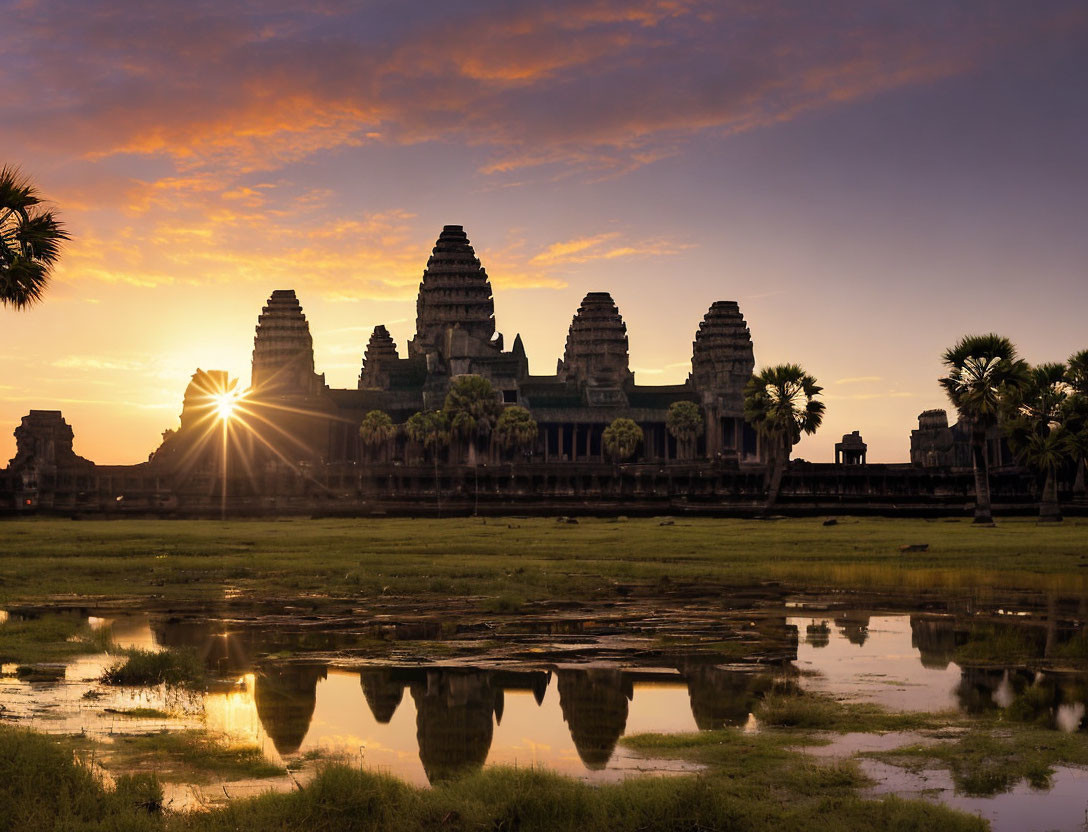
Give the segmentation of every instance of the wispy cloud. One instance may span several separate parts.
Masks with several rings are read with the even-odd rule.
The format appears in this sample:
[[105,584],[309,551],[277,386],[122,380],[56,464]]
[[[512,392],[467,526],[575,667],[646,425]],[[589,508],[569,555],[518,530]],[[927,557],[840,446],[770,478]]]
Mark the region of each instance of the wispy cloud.
[[856,377],[850,377],[838,379],[833,383],[839,385],[844,385],[866,383],[874,383],[882,381],[882,377],[878,376],[860,376]]
[[643,257],[672,255],[692,246],[686,244],[662,239],[639,242],[624,242],[620,232],[608,232],[601,234],[553,243],[531,258],[528,263],[535,266],[556,266],[638,256]]
[[[269,171],[328,150],[449,140],[487,149],[484,169],[495,174],[542,166],[629,170],[678,152],[688,138],[699,133],[735,134],[789,121],[807,112],[958,74],[1000,58],[1003,47],[1062,28],[1084,27],[1088,14],[1073,0],[1025,10],[1005,1],[963,8],[942,3],[886,4],[846,0],[830,8],[798,0],[782,0],[772,6],[692,0],[562,0],[546,4],[524,0],[499,4],[487,0],[419,10],[329,2],[305,10],[285,4],[240,5],[112,0],[89,7],[74,0],[55,0],[9,7],[0,41],[6,83],[1,138],[68,148],[92,160],[125,155],[169,160],[182,174]],[[230,190],[231,199],[261,203],[260,192],[245,187]]]

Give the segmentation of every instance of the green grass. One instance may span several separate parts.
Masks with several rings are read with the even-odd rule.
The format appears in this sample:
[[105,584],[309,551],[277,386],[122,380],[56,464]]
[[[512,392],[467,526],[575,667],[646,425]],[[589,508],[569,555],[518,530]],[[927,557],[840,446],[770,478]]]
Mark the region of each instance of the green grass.
[[784,829],[842,832],[879,828],[906,832],[939,829],[955,832],[981,832],[987,825],[978,818],[923,802],[897,799],[865,800],[856,795],[864,780],[853,764],[817,765],[769,739],[749,738],[732,748],[731,769],[705,775],[638,779],[596,787],[534,769],[491,768],[431,789],[416,788],[388,776],[337,765],[325,766],[312,782],[295,791],[236,801],[206,812],[183,814],[156,811],[162,793],[153,777],[119,778],[116,790],[106,788],[59,745],[47,737],[0,726],[0,773],[7,787],[0,791],[0,817],[14,829],[62,829],[68,832],[225,832],[231,830],[334,832],[406,832],[410,830],[558,832],[669,830],[688,832],[711,829],[741,832],[779,832]]
[[[0,560],[0,604],[69,594],[125,598],[153,596],[170,600],[221,598],[226,589],[250,598],[298,597],[303,595],[461,597],[526,600],[613,597],[636,586],[658,595],[696,584],[710,594],[723,586],[777,580],[796,584],[865,588],[978,590],[989,587],[1059,590],[1067,594],[1088,593],[1088,533],[1075,523],[1041,527],[1031,520],[1006,520],[994,528],[976,528],[970,524],[901,519],[851,518],[826,528],[818,518],[765,521],[681,517],[670,527],[650,518],[619,523],[589,518],[571,526],[543,518],[519,519],[516,524],[481,519],[356,519],[225,521],[138,520],[75,522],[61,519],[33,518],[4,521]],[[900,554],[899,546],[910,542],[928,542],[927,552]]]
[[92,630],[79,615],[52,614],[30,619],[12,619],[0,624],[0,663],[15,663],[26,665],[37,663],[62,661],[75,655],[101,652],[107,649],[110,643],[110,632],[104,629]]
[[229,780],[272,777],[286,773],[286,769],[267,760],[258,747],[232,744],[199,730],[183,731],[164,731],[141,735],[119,735],[107,746],[101,748],[111,770],[128,771],[153,771],[159,779],[165,781],[195,783],[208,782],[211,778]]
[[108,790],[89,768],[77,763],[70,749],[43,736],[19,729],[0,726],[0,823],[0,830],[64,830],[72,832],[139,832],[162,829],[162,791],[157,781],[149,775],[120,776],[115,779],[115,787]]
[[126,652],[124,660],[106,670],[101,679],[105,684],[117,686],[131,686],[165,685],[197,687],[205,681],[205,669],[194,649],[174,649],[158,651],[133,649]]
[[171,717],[170,713],[161,709],[146,707],[135,707],[124,709],[115,709],[107,708],[104,712],[117,716],[134,719],[167,719]]
[[841,702],[824,695],[794,690],[772,692],[761,701],[755,711],[756,718],[765,726],[815,731],[862,732],[912,731],[937,729],[947,724],[956,715],[906,711],[890,711],[872,703]]

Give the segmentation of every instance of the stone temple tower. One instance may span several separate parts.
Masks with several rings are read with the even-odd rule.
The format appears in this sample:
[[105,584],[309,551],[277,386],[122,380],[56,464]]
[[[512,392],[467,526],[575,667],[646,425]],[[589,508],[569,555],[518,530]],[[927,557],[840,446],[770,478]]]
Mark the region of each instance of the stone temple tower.
[[502,338],[496,332],[491,284],[462,227],[458,225],[445,225],[429,258],[419,289],[415,338],[408,345],[409,357],[437,352],[444,357],[480,355],[502,350]]
[[312,338],[306,318],[293,290],[274,290],[258,319],[253,352],[251,386],[258,394],[297,395],[313,395],[324,387],[324,378],[315,374]]
[[621,399],[624,386],[632,382],[633,377],[629,367],[629,350],[626,326],[611,295],[606,292],[591,292],[585,296],[570,325],[563,358],[558,363],[557,372],[560,379],[583,385],[590,389],[591,394],[596,390],[610,390]]
[[389,372],[399,359],[396,345],[387,328],[383,325],[377,325],[373,331],[365,351],[358,385],[359,389],[386,389],[389,384]]
[[721,453],[735,452],[740,456],[755,454],[750,435],[746,443],[745,432],[750,432],[743,420],[744,388],[753,373],[755,365],[751,334],[735,301],[718,301],[713,303],[700,324],[693,345],[691,381],[701,400],[706,421],[707,453],[712,458]]

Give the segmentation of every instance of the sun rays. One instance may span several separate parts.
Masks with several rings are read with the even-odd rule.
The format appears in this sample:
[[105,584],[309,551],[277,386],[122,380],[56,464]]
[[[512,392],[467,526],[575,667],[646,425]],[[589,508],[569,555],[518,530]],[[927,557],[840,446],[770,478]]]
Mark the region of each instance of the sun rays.
[[218,491],[224,516],[229,490],[241,497],[247,479],[252,493],[262,493],[261,476],[284,468],[320,488],[326,487],[311,474],[315,451],[304,439],[305,432],[287,430],[267,413],[291,414],[300,419],[337,419],[319,410],[292,406],[288,401],[273,401],[275,394],[253,388],[241,390],[237,379],[231,379],[226,372],[198,370],[186,392],[181,429],[167,439],[161,449],[163,461],[169,461],[182,475],[207,478],[206,486],[210,495]]

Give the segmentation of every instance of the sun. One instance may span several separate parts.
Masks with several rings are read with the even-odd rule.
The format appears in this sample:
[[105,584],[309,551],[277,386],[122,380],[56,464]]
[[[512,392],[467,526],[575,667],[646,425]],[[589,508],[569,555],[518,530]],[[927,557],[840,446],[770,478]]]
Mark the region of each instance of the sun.
[[224,421],[229,421],[233,415],[239,396],[232,390],[221,393],[215,394],[211,397],[214,408],[219,418]]

